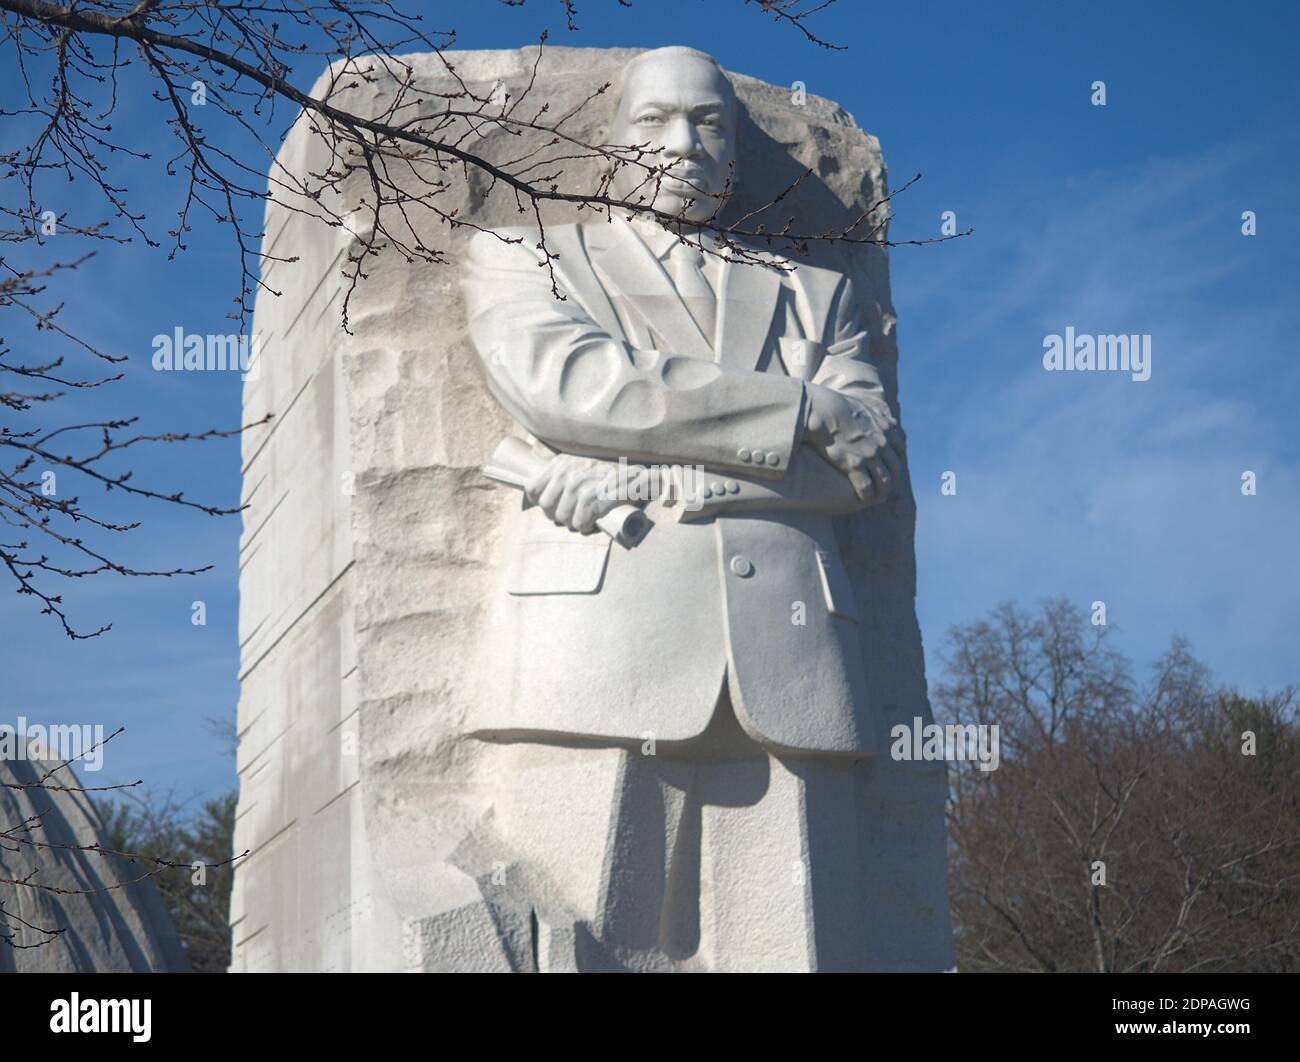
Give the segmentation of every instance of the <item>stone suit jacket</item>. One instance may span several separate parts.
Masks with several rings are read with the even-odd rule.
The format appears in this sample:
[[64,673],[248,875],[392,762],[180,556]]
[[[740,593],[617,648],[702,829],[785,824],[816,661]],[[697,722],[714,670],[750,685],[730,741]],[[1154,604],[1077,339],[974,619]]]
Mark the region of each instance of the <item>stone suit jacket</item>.
[[468,732],[509,740],[554,734],[609,741],[685,742],[701,734],[710,722],[725,680],[740,725],[761,745],[790,752],[870,755],[875,731],[858,638],[855,596],[837,547],[831,517],[861,507],[845,478],[801,442],[807,386],[790,364],[807,348],[825,352],[813,379],[867,406],[886,407],[846,275],[802,264],[787,274],[758,265],[723,263],[713,340],[704,336],[657,258],[624,220],[547,229],[558,296],[528,229],[478,235],[472,240],[464,282],[470,333],[494,394],[523,430],[562,452],[644,464],[704,466],[712,500],[693,520],[657,522],[639,546],[626,550],[601,533],[582,535],[553,524],[539,508],[521,506],[506,531],[504,564],[476,669],[480,686]]

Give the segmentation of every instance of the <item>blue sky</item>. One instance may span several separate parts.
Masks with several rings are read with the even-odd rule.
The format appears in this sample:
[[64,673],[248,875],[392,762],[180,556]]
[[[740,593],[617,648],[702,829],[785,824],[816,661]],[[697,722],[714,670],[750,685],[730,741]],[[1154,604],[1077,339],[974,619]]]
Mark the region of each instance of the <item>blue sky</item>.
[[[588,46],[688,44],[712,51],[728,68],[839,100],[881,142],[895,183],[919,171],[925,178],[896,203],[895,239],[937,235],[943,210],[977,233],[953,244],[891,252],[901,352],[901,393],[918,505],[919,610],[932,676],[945,631],[1008,598],[1027,603],[1058,593],[1085,605],[1104,599],[1120,647],[1144,665],[1181,633],[1221,680],[1251,691],[1299,680],[1300,566],[1294,561],[1300,514],[1300,376],[1295,367],[1300,269],[1300,81],[1294,57],[1300,14],[1294,4],[1123,3],[870,5],[844,0],[816,22],[822,35],[850,47],[830,54],[731,0],[642,0],[626,11],[610,0],[580,3],[579,34],[564,31],[558,2],[534,0],[518,10],[485,1],[431,6],[430,25],[457,27],[462,48],[524,46],[549,25],[552,43]],[[104,503],[146,523],[118,546],[119,557],[141,566],[216,565],[214,572],[185,580],[102,580],[68,588],[67,598],[82,627],[112,620],[111,634],[75,645],[7,588],[0,598],[0,719],[125,725],[95,783],[140,779],[185,798],[213,795],[234,783],[233,762],[204,720],[232,717],[236,698],[237,519],[214,520],[150,505],[125,509],[110,495]],[[239,419],[238,377],[150,372],[150,337],[179,325],[192,332],[226,331],[235,259],[218,233],[199,227],[175,262],[138,246],[104,253],[79,275],[67,322],[132,360],[109,410],[140,414],[147,431],[232,427]],[[1150,333],[1153,377],[1142,384],[1114,374],[1044,373],[1042,338],[1070,326],[1080,333]],[[162,448],[136,464],[138,479],[231,505],[239,492],[237,444]],[[120,177],[162,230],[181,190],[151,164],[130,163]],[[157,137],[158,106],[137,96],[117,119],[118,131]],[[1256,211],[1258,235],[1240,234],[1243,210]],[[1242,471],[1257,473],[1258,495],[1242,497]],[[957,472],[957,495],[939,494],[943,471]],[[1107,106],[1090,105],[1093,81],[1106,81]],[[194,600],[207,603],[207,626],[189,623]],[[5,57],[0,96],[11,100],[13,72]],[[305,88],[319,71],[305,66],[297,79]],[[82,398],[64,409],[93,410]]]

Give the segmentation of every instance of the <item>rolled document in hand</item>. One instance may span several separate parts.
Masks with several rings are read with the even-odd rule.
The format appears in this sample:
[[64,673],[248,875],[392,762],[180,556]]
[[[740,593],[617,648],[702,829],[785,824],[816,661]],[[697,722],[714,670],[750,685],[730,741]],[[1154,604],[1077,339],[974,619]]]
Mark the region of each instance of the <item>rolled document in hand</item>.
[[[537,451],[522,439],[511,436],[502,440],[482,470],[485,477],[521,489],[546,470],[552,459]],[[640,509],[630,504],[620,504],[596,521],[597,527],[621,545],[630,548],[640,542],[650,528],[650,522]]]

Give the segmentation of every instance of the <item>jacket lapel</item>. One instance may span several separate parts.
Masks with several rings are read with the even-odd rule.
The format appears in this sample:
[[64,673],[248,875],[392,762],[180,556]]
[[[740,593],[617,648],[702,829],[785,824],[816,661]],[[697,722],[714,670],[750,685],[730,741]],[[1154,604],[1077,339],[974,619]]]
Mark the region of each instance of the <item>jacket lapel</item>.
[[722,275],[715,346],[720,353],[720,363],[731,368],[751,370],[757,368],[765,352],[773,320],[780,302],[782,285],[780,273],[763,265],[724,261]]
[[613,336],[627,339],[617,313],[591,264],[587,233],[582,225],[558,227],[547,233],[547,239],[557,256],[554,267],[564,286],[604,331]]
[[616,217],[607,226],[608,241],[601,247],[592,246],[592,262],[608,280],[607,290],[631,312],[639,316],[644,327],[661,339],[667,352],[714,360],[713,350],[677,293],[671,277],[626,221]]
[[[625,312],[637,315],[640,328],[659,339],[668,352],[718,361],[728,367],[753,371],[761,362],[781,298],[782,274],[763,265],[722,262],[716,330],[711,346],[678,295],[668,272],[626,221],[616,217],[609,222],[583,225],[584,253],[573,256],[566,265],[565,274],[592,315],[610,334],[624,334],[610,299],[618,299]],[[580,259],[583,269],[571,269],[574,258]]]

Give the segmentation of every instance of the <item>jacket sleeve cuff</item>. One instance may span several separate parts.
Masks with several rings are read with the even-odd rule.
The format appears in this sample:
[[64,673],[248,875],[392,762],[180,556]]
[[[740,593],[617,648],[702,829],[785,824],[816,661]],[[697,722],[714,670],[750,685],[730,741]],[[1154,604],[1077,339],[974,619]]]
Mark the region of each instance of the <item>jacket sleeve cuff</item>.
[[803,437],[808,402],[806,384],[789,377],[773,377],[773,382],[780,380],[784,386],[796,385],[792,390],[792,399],[775,406],[762,425],[757,425],[752,438],[738,437],[733,452],[722,454],[724,465],[745,473],[751,473],[767,478],[780,478],[784,476]]

